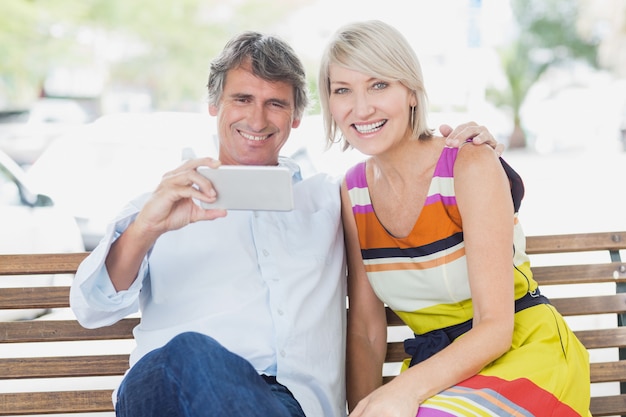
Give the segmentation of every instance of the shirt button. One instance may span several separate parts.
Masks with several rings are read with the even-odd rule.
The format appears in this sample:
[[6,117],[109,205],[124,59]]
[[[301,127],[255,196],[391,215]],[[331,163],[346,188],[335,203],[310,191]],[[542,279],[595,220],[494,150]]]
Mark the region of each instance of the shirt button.
[[264,249],[263,248],[262,252],[265,257],[269,256],[269,251],[268,251]]
[[285,357],[286,356],[286,352],[283,350],[281,350],[280,353],[281,357]]
[[277,311],[280,316],[283,316],[284,315],[284,311],[282,309],[278,309]]

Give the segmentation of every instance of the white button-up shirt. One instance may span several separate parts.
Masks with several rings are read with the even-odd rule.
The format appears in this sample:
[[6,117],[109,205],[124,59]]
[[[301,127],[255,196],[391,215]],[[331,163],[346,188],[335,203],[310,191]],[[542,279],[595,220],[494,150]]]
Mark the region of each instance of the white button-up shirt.
[[345,348],[345,263],[340,211],[339,183],[325,174],[318,174],[294,184],[295,210],[287,212],[252,211],[230,211],[225,218],[195,223],[162,235],[144,260],[136,280],[127,291],[115,292],[104,265],[109,246],[134,219],[148,196],[144,196],[130,203],[108,228],[105,238],[80,266],[71,288],[70,303],[80,323],[89,328],[109,325],[132,313],[141,312],[141,323],[133,330],[137,345],[130,358],[131,366],[147,353],[165,344],[176,335],[188,331],[204,333],[216,339],[226,348],[248,360],[258,372],[273,375],[294,394],[308,417],[345,416],[344,370]]

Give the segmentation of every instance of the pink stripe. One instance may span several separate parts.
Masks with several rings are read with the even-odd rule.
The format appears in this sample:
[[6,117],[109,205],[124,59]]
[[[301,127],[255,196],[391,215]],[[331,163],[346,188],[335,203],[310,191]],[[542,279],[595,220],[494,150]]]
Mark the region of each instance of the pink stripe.
[[373,208],[371,204],[367,204],[369,205],[354,205],[353,208],[353,213],[356,214],[362,214],[371,213],[373,212]]
[[435,178],[436,177],[448,178],[453,177],[454,162],[459,148],[444,148],[436,166],[434,174]]
[[454,417],[456,415],[445,411],[443,411],[422,406],[423,407],[420,407],[416,416],[417,417],[450,417],[450,416]]
[[456,201],[455,196],[449,196],[445,197],[440,194],[433,194],[435,195],[428,196],[425,202],[425,205],[428,205],[440,202],[447,206],[454,206],[456,205]]
[[349,169],[346,175],[347,184],[349,189],[356,188],[354,187],[361,188],[367,188],[367,184],[365,172],[365,162],[361,162]]

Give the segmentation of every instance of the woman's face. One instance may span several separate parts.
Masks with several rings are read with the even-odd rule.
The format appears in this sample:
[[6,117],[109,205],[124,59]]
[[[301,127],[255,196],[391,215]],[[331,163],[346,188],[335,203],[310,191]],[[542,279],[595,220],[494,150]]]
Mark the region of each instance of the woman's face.
[[410,108],[416,105],[416,100],[412,92],[399,82],[395,81],[387,81],[336,65],[330,65],[329,71],[330,79],[330,86],[329,109],[334,120],[348,142],[355,148],[367,155],[376,155],[384,152],[398,143],[411,138],[412,134],[410,126]]

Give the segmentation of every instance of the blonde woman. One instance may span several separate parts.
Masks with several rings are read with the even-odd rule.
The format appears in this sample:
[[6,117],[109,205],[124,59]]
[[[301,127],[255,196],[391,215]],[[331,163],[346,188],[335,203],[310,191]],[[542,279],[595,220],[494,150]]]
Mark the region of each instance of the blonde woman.
[[[348,170],[342,184],[342,209],[349,267],[348,288],[350,310],[347,339],[348,404],[353,417],[473,416],[589,416],[589,356],[560,315],[541,294],[531,271],[517,214],[524,191],[520,177],[488,146],[449,147],[427,127],[426,96],[419,61],[404,37],[394,28],[377,20],[346,25],[334,35],[321,61],[319,86],[328,142],[341,140],[370,157]],[[386,351],[385,305],[391,307],[417,335],[405,342],[408,368],[391,382],[382,386],[381,373]]]

